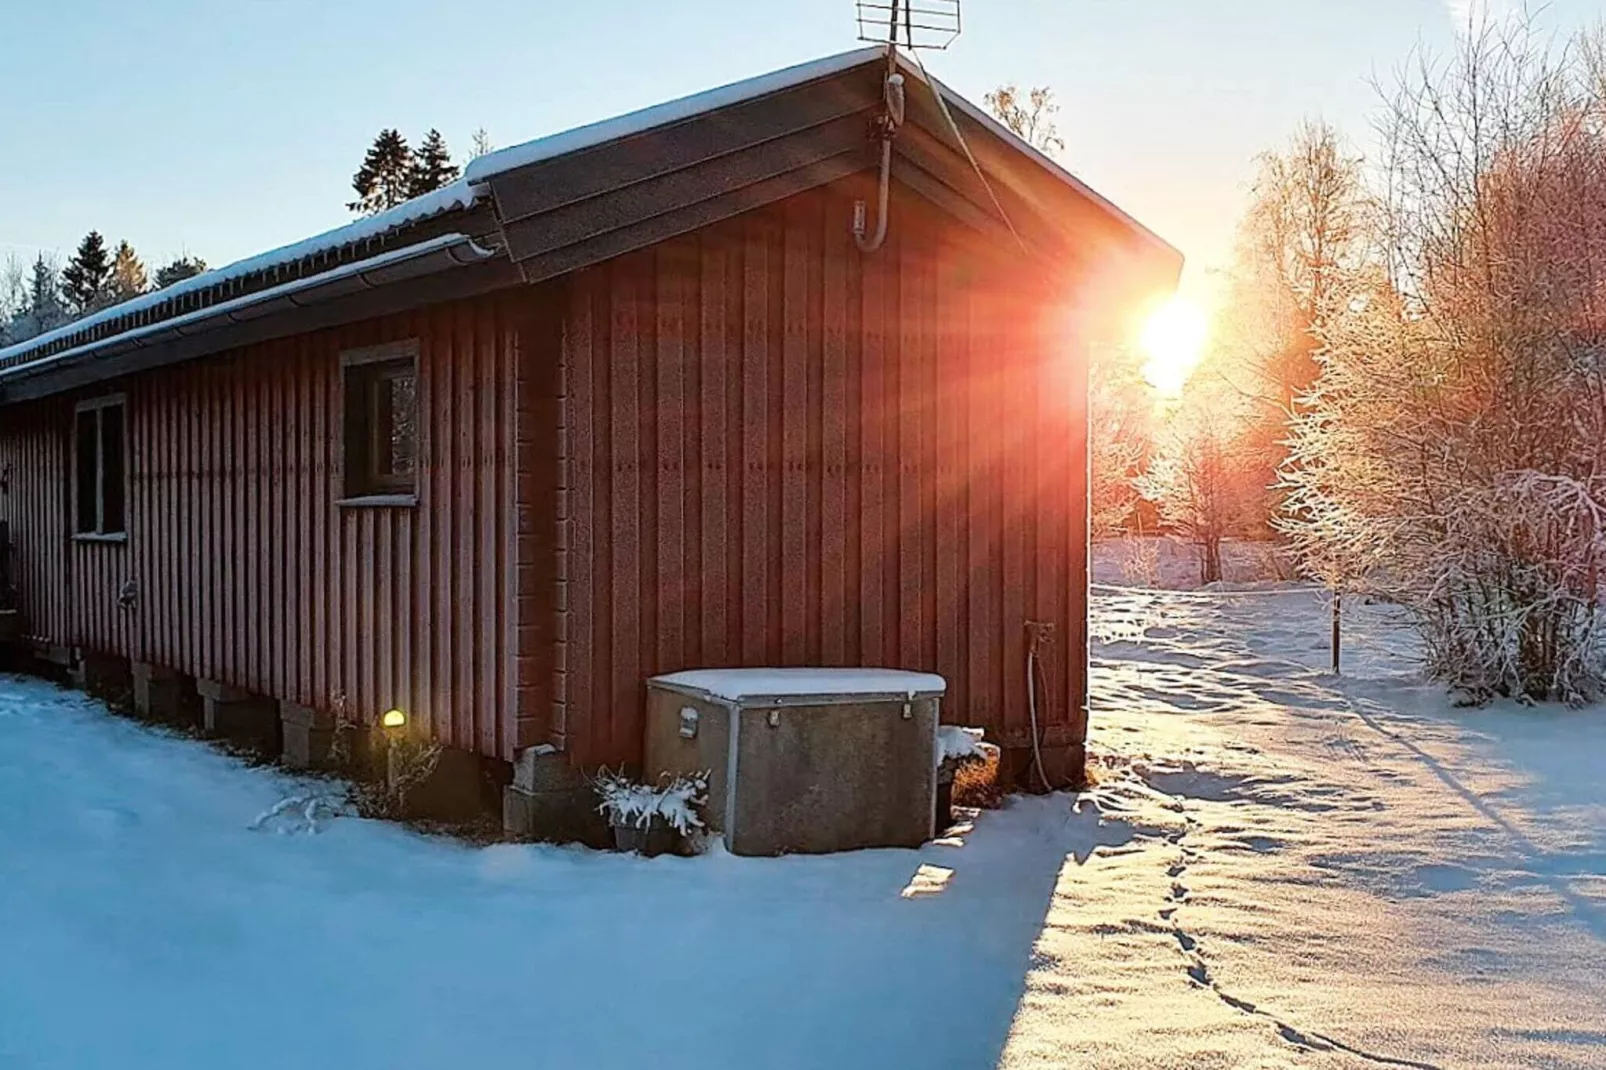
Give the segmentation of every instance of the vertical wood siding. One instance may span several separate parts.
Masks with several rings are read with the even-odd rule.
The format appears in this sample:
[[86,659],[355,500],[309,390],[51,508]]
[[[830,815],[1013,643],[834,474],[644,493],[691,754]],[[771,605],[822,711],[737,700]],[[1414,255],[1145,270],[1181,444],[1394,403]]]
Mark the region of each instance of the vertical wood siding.
[[[0,514],[13,523],[24,606],[37,637],[147,661],[277,698],[366,719],[399,705],[443,742],[508,758],[521,742],[513,712],[519,667],[537,652],[517,647],[514,414],[521,390],[517,301],[502,297],[458,303],[278,341],[148,374],[117,386],[128,398],[128,541],[110,545],[71,542],[67,530],[68,439],[72,400],[53,400],[0,409],[0,468],[11,466],[10,492],[0,495]],[[341,508],[341,350],[408,338],[420,339],[420,501],[417,508]],[[118,595],[130,580],[138,587],[134,606],[119,609]]]
[[[950,680],[947,720],[986,726],[1007,746],[1027,743],[1026,620],[1055,624],[1041,728],[1048,744],[1078,741],[1084,732],[1086,547],[1085,363],[1062,307],[1074,298],[1025,271],[998,239],[982,240],[908,196],[895,197],[888,246],[866,257],[850,241],[851,199],[874,191],[845,182],[594,267],[553,283],[273,342],[128,381],[130,539],[123,545],[82,545],[67,538],[71,398],[0,409],[0,465],[12,469],[0,514],[13,522],[25,607],[40,638],[150,661],[293,702],[368,718],[399,704],[442,741],[495,756],[551,739],[585,765],[639,760],[645,677],[693,665],[881,665],[938,671]],[[420,339],[421,468],[418,509],[340,508],[340,351],[407,338]],[[116,604],[127,581],[139,589],[131,609]]]
[[1028,743],[1025,621],[1055,624],[1042,726],[1050,744],[1080,739],[1085,711],[1085,363],[1061,307],[1071,301],[908,197],[895,200],[890,241],[877,255],[860,256],[848,232],[852,201],[836,190],[817,192],[580,272],[572,279],[560,381],[562,425],[556,578],[558,615],[552,723],[582,763],[638,761],[645,677],[686,667],[738,665],[880,665],[937,671],[951,681],[946,719],[988,727],[1009,746]]
[[70,470],[67,453],[72,406],[53,401],[0,411],[0,477],[6,484],[0,492],[0,518],[10,522],[16,582],[22,597],[29,636],[59,642],[71,631],[72,600],[68,597],[67,582],[69,509],[68,482]]

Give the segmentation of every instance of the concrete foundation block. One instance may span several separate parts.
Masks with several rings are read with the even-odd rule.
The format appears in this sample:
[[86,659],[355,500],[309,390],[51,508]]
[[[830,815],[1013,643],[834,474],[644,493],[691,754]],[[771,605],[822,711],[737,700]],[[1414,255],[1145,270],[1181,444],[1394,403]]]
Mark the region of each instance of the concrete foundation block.
[[608,849],[614,845],[607,819],[597,809],[597,796],[590,787],[530,792],[511,784],[503,789],[503,828],[510,837],[521,840],[566,843],[578,842],[599,849]]
[[512,766],[512,786],[529,793],[572,790],[590,790],[590,782],[583,772],[574,766],[567,755],[552,748],[532,747],[520,752]]
[[75,667],[78,661],[72,648],[62,645],[45,642],[34,642],[32,646],[35,659],[43,663],[55,666],[61,669],[69,669]]
[[133,705],[137,715],[171,724],[194,725],[198,719],[198,701],[192,701],[192,685],[186,677],[167,667],[135,660],[131,665]]
[[612,848],[614,838],[605,818],[597,810],[597,795],[585,773],[577,770],[566,754],[547,747],[531,747],[522,751],[512,766],[512,782],[503,791],[503,831],[518,840],[542,840],[549,843],[585,843],[589,847]]
[[335,764],[331,754],[337,730],[334,715],[281,700],[279,707],[282,736],[282,761],[291,767],[313,769],[329,769]]
[[81,652],[75,666],[69,670],[69,678],[74,686],[83,690],[112,706],[126,709],[131,707],[133,696],[133,678],[130,659],[91,652]]
[[69,686],[74,685],[69,671],[77,665],[72,648],[34,639],[25,641],[21,646],[19,657],[21,671],[44,678],[58,684]]
[[216,681],[198,679],[196,686],[202,701],[202,729],[205,735],[253,750],[268,758],[277,758],[282,748],[279,704],[274,700],[252,694]]
[[587,776],[571,763],[567,755],[548,748],[529,748],[519,754],[512,767],[512,782],[502,792],[503,828],[515,839],[565,843],[576,842],[599,848],[612,847],[612,835],[606,819],[597,809],[598,798]]

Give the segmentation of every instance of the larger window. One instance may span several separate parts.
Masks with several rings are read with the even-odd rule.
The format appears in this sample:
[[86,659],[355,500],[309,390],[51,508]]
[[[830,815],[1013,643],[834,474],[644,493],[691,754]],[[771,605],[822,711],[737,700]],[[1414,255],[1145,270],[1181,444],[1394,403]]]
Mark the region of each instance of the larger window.
[[418,437],[417,341],[394,344],[342,353],[344,384],[344,495],[349,499],[379,496],[414,495],[417,487]]
[[126,444],[124,399],[119,395],[80,402],[75,411],[75,500],[74,532],[81,536],[123,536],[126,531]]

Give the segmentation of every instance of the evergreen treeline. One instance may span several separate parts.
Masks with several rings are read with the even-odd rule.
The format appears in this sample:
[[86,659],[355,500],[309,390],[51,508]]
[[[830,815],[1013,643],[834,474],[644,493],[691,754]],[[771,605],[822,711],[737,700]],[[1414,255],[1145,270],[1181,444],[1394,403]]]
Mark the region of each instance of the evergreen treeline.
[[[410,199],[446,186],[458,177],[461,169],[453,162],[443,136],[435,129],[429,130],[417,148],[413,149],[397,129],[388,128],[380,131],[353,177],[351,186],[358,196],[346,206],[358,214],[371,215],[390,209]],[[477,131],[475,143],[477,149],[483,139],[483,131]]]
[[[29,263],[14,257],[0,265],[0,346],[16,344],[152,290],[164,288],[208,270],[204,260],[183,254],[150,274],[130,242],[120,241],[113,248],[98,230],[92,230],[82,239],[65,265],[43,253]],[[358,198],[347,205],[352,210],[369,216],[452,183],[461,173],[439,131],[431,128],[414,149],[395,128],[379,132],[352,181]],[[471,158],[490,151],[491,143],[483,128],[473,133]]]
[[98,231],[91,230],[81,241],[64,267],[42,252],[29,265],[13,257],[0,267],[0,346],[19,343],[111,306],[190,277],[207,269],[204,260],[185,255],[156,270],[153,280],[131,243],[122,240],[112,249]]

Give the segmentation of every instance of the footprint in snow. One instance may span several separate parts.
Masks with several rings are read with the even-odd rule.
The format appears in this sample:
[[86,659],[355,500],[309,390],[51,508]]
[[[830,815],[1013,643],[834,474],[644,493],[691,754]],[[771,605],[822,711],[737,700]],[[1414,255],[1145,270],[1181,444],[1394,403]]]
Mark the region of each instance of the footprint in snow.
[[137,826],[141,823],[140,816],[134,811],[119,807],[109,807],[86,810],[81,816],[81,822],[87,831],[106,836],[112,836],[124,830]]

